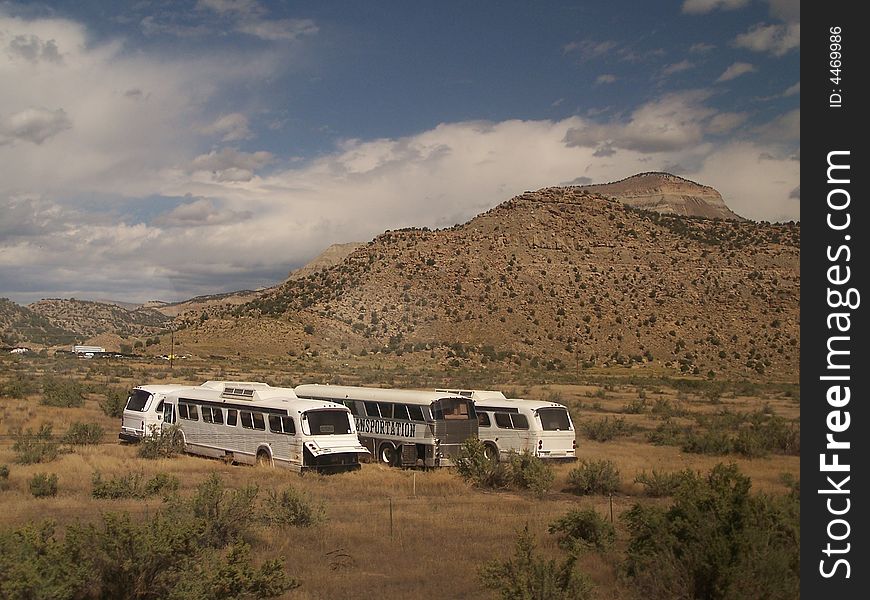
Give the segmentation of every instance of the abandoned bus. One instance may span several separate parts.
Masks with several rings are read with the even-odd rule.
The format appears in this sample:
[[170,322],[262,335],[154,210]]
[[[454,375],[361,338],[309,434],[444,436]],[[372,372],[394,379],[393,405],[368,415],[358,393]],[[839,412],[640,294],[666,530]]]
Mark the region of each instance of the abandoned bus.
[[542,459],[576,460],[576,433],[566,407],[558,403],[519,399],[507,399],[501,392],[484,390],[442,390],[473,399],[478,417],[480,439],[483,443],[487,457],[494,462],[507,460],[511,452],[519,453],[526,451]]
[[122,416],[119,438],[122,442],[137,442],[147,435],[151,435],[158,431],[163,418],[164,401],[168,393],[191,386],[161,384],[163,385],[144,385],[133,388],[128,397]]
[[345,406],[328,401],[299,399],[290,388],[271,387],[266,383],[209,381],[200,386],[182,389],[168,394],[164,404],[164,427],[177,423],[187,452],[239,463],[275,465],[297,471],[339,472],[360,469],[359,454],[368,454],[368,450],[360,444],[350,412]]
[[440,392],[310,384],[297,386],[295,390],[298,397],[338,402],[348,407],[354,415],[360,440],[377,458],[380,463],[395,466],[421,466],[428,467],[455,466],[460,446],[468,437],[477,437],[477,419],[473,401],[460,395]]

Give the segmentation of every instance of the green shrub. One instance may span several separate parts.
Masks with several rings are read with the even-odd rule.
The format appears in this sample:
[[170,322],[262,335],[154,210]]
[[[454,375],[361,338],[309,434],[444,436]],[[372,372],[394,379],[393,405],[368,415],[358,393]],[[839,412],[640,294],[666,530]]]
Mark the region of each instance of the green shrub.
[[550,524],[548,530],[550,534],[558,535],[558,544],[560,548],[576,553],[588,549],[605,550],[611,546],[615,538],[615,530],[612,524],[604,519],[594,509],[572,509],[564,516]]
[[633,399],[633,400],[627,404],[623,406],[622,412],[628,414],[641,414],[646,412],[647,406],[647,402],[645,398],[639,398]]
[[584,423],[583,428],[588,439],[601,442],[609,441],[617,437],[630,435],[634,431],[632,427],[628,425],[623,417],[605,417],[601,420]]
[[56,496],[58,489],[57,483],[58,479],[57,474],[37,473],[29,480],[29,488],[32,495],[37,498],[44,497],[52,497]]
[[13,433],[13,451],[17,453],[15,461],[20,464],[46,463],[55,460],[60,453],[60,442],[53,436],[51,424],[43,423],[35,434],[30,428],[24,431],[18,430]]
[[52,377],[48,377],[43,382],[43,390],[41,404],[55,407],[70,408],[81,407],[84,402],[84,387],[77,381],[70,379],[64,379]]
[[9,474],[9,469],[8,465],[2,464],[4,465],[0,465],[0,481],[3,481],[8,480]]
[[241,538],[256,520],[254,504],[259,489],[254,485],[230,491],[226,489],[222,480],[217,474],[212,473],[198,488],[186,509],[204,523],[201,542],[210,546],[222,547],[233,541]]
[[37,391],[37,387],[34,379],[29,376],[17,376],[7,381],[0,383],[0,397],[6,397],[10,398],[23,399]]
[[99,405],[103,413],[108,416],[114,418],[121,418],[123,415],[123,411],[127,401],[128,394],[125,388],[114,387],[106,390],[103,398],[99,400]]
[[104,430],[102,426],[96,423],[89,423],[75,422],[70,425],[62,438],[62,442],[69,445],[95,445],[101,443],[104,434]]
[[171,458],[179,454],[184,452],[184,443],[182,433],[178,423],[165,428],[152,427],[149,435],[143,438],[138,447],[138,454],[141,458],[152,459]]
[[655,430],[647,433],[647,440],[654,445],[672,445],[677,446],[683,444],[684,428],[667,417],[663,422],[658,425]]
[[750,494],[751,480],[739,472],[736,466],[719,464],[706,476],[692,475],[681,485],[672,505],[668,507],[636,505],[623,515],[631,535],[624,569],[639,595],[655,598],[695,598],[709,600],[725,600],[747,598],[765,598],[773,600],[788,600],[799,597],[800,537],[799,500],[792,495],[777,497]]
[[580,495],[603,494],[610,494],[616,491],[620,484],[619,470],[610,459],[594,460],[581,459],[579,466],[571,470],[568,475],[569,488],[575,493]]
[[298,491],[292,487],[288,487],[280,493],[270,490],[265,501],[265,516],[268,523],[273,526],[302,528],[315,526],[326,521],[325,509],[323,503],[310,500],[304,492]]
[[647,474],[645,470],[640,474],[636,476],[634,482],[645,486],[645,495],[652,497],[660,497],[673,496],[687,478],[692,478],[694,474],[691,470],[687,470],[676,472],[662,472],[652,468],[652,474]]
[[485,588],[497,591],[503,599],[530,600],[542,599],[553,600],[585,600],[591,597],[591,584],[586,576],[577,572],[575,568],[576,556],[571,555],[558,566],[555,560],[546,560],[535,556],[535,543],[527,525],[517,534],[514,557],[505,561],[491,561],[479,569],[478,576],[481,583]]
[[536,496],[541,497],[551,488],[554,480],[554,473],[552,468],[542,460],[527,451],[518,454],[514,452],[510,453],[508,478],[511,486],[520,489],[530,489]]
[[690,453],[713,455],[724,455],[729,453],[734,449],[732,437],[726,431],[706,430],[701,432],[693,431],[688,432],[682,444],[682,451]]
[[159,494],[166,494],[170,492],[174,492],[178,490],[180,484],[179,480],[176,476],[164,473],[158,473],[146,482],[145,487],[145,493],[147,496],[151,496]]
[[144,498],[164,492],[176,491],[180,485],[177,477],[163,473],[159,473],[146,482],[143,474],[138,472],[115,476],[105,481],[99,472],[94,472],[92,478],[92,497],[101,499]]
[[477,438],[469,438],[462,443],[457,459],[457,471],[462,478],[479,487],[492,488],[502,488],[508,486],[508,475],[507,468],[503,463],[493,462],[486,456],[484,443]]

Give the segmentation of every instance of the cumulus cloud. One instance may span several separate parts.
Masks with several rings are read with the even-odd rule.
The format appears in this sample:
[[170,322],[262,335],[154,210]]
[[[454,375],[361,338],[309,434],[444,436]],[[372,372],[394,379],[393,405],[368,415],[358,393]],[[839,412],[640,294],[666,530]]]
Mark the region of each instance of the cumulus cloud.
[[242,152],[232,148],[222,148],[221,150],[198,156],[191,162],[190,171],[194,173],[201,171],[209,172],[215,181],[224,182],[235,182],[250,181],[254,176],[255,172],[273,161],[273,154],[263,151],[251,153]]
[[610,40],[605,41],[584,40],[580,41],[573,41],[563,46],[563,53],[568,54],[578,54],[581,61],[587,61],[607,54],[616,48],[618,44],[614,41]]
[[723,112],[712,117],[706,127],[706,131],[712,134],[721,134],[730,132],[746,122],[748,115],[742,112]]
[[252,211],[226,209],[211,199],[197,198],[180,205],[170,211],[155,218],[152,224],[163,227],[188,227],[211,226],[229,224],[236,224],[252,218]]
[[41,107],[30,107],[0,119],[0,145],[8,144],[17,141],[26,141],[35,144],[40,144],[61,132],[72,127],[72,123],[63,109],[52,110]]
[[756,131],[760,138],[774,142],[794,142],[800,140],[800,109],[798,108],[777,117],[772,121],[757,128]]
[[799,94],[800,92],[800,82],[798,81],[797,83],[787,88],[783,94],[783,96],[788,97]]
[[216,135],[221,136],[221,141],[225,142],[242,140],[251,138],[252,134],[247,117],[240,113],[232,113],[218,117],[214,122],[201,128],[201,132],[207,135]]
[[684,0],[682,11],[688,14],[703,14],[711,12],[718,9],[725,10],[732,10],[743,7],[748,4],[748,0]]
[[680,72],[688,70],[696,66],[688,60],[683,60],[669,65],[668,65],[662,69],[662,76],[668,76]]
[[791,51],[800,47],[800,23],[789,23],[787,24],[775,24],[771,25],[757,24],[744,33],[737,36],[734,41],[735,46],[758,52],[765,52],[777,56],[782,56]]
[[605,84],[609,84],[613,83],[617,81],[617,77],[612,74],[601,74],[596,79],[596,84],[600,85]]
[[44,40],[37,36],[32,34],[27,35],[16,35],[10,39],[6,50],[12,56],[22,58],[32,63],[37,63],[41,61],[56,63],[63,61],[56,43],[54,39]]
[[231,20],[236,31],[268,41],[292,41],[302,36],[316,34],[319,30],[315,22],[309,19],[269,19],[266,8],[254,0],[199,0],[196,7],[203,10],[209,10]]
[[716,82],[723,82],[732,80],[742,75],[753,72],[757,70],[755,66],[749,63],[741,62],[735,62],[726,69],[716,80]]
[[800,0],[768,0],[770,5],[770,13],[772,17],[791,23],[800,21]]

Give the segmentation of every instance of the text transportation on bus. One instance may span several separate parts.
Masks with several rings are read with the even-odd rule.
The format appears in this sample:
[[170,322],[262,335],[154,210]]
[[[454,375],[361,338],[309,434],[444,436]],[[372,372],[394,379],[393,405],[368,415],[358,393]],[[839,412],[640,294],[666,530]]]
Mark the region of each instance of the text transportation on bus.
[[265,383],[209,381],[200,386],[182,389],[168,395],[164,404],[164,428],[177,422],[187,452],[241,463],[274,465],[297,471],[339,472],[360,469],[359,454],[369,454],[358,439],[353,418],[345,406],[328,401],[301,399],[289,388],[272,387]]
[[484,443],[485,453],[490,460],[507,460],[511,452],[521,453],[527,451],[541,459],[576,460],[576,435],[572,421],[566,407],[558,403],[521,399],[507,399],[502,392],[483,390],[442,390],[473,399],[478,417],[479,429],[479,439]]
[[171,392],[190,387],[189,385],[167,384],[159,385],[144,385],[133,388],[128,397],[122,416],[119,439],[124,442],[137,442],[147,435],[152,435],[158,432],[163,418],[163,411],[165,396]]
[[477,418],[473,401],[458,395],[440,392],[309,384],[297,386],[295,390],[298,397],[333,401],[341,403],[348,407],[354,415],[360,440],[382,464],[401,466],[417,466],[430,467],[455,466],[461,444],[468,438],[478,436]]

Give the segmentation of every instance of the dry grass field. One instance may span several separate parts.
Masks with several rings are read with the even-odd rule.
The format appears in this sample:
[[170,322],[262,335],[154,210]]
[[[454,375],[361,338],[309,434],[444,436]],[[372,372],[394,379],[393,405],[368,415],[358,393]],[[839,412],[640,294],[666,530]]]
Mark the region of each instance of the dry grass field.
[[[555,383],[511,373],[511,384],[501,387],[493,380],[483,382],[529,398],[554,400],[567,405],[577,427],[579,458],[612,460],[619,469],[622,481],[615,496],[578,496],[568,491],[568,474],[577,464],[555,464],[555,484],[541,499],[527,492],[476,489],[450,470],[428,471],[399,470],[366,463],[360,472],[332,476],[298,475],[279,469],[227,465],[219,461],[187,456],[156,460],[139,459],[136,447],[117,443],[118,419],[106,416],[98,405],[106,389],[158,382],[200,383],[207,379],[263,380],[284,385],[335,378],[330,372],[249,359],[240,364],[178,361],[171,370],[167,362],[111,361],[1,358],[0,369],[0,464],[9,466],[8,479],[0,490],[0,530],[13,528],[49,518],[62,525],[75,522],[98,522],[103,512],[127,512],[135,519],[147,519],[162,506],[161,498],[110,500],[92,498],[93,472],[109,477],[140,472],[146,479],[163,472],[179,478],[181,495],[191,494],[210,474],[217,473],[229,489],[257,485],[261,500],[271,491],[294,487],[325,507],[327,522],[310,528],[253,527],[250,541],[256,561],[283,556],[288,572],[301,580],[301,587],[282,596],[287,599],[376,598],[488,598],[496,595],[482,588],[476,572],[487,561],[510,557],[517,531],[527,523],[543,556],[562,556],[547,526],[573,508],[592,508],[609,520],[612,514],[617,534],[616,544],[605,553],[586,553],[577,565],[595,584],[595,597],[603,599],[635,597],[630,583],[620,577],[620,565],[629,535],[619,516],[637,503],[668,503],[667,498],[648,498],[634,477],[643,472],[691,469],[705,472],[720,462],[733,462],[752,479],[753,490],[773,494],[787,493],[782,474],[799,478],[799,455],[773,453],[752,459],[733,452],[725,456],[684,452],[678,445],[653,445],[648,436],[669,417],[676,424],[724,423],[723,416],[763,412],[798,424],[800,415],[797,388],[756,385],[682,388],[671,380],[632,382],[627,378]],[[60,435],[74,422],[99,423],[105,430],[103,444],[76,447],[49,463],[17,465],[13,433],[20,428],[37,428],[46,421]],[[88,386],[84,405],[78,408],[55,408],[40,404],[39,383],[45,375],[74,379]],[[393,372],[373,361],[340,372],[345,383],[395,383],[431,386],[433,373]],[[588,439],[586,426],[604,419],[624,419],[624,433],[605,442]],[[34,499],[28,483],[37,472],[58,475],[57,496]],[[16,381],[34,384],[23,397],[9,397]],[[479,378],[466,383],[480,387]]]

